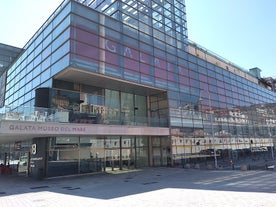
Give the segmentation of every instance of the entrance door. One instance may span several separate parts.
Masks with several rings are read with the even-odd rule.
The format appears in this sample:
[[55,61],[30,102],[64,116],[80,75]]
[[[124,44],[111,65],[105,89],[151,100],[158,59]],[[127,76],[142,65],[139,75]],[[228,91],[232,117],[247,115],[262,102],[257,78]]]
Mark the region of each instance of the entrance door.
[[105,169],[106,171],[110,171],[119,170],[120,168],[121,155],[120,146],[120,138],[118,137],[114,137],[110,138],[106,138],[105,141],[104,155],[105,159]]
[[18,173],[21,174],[28,174],[29,172],[29,152],[20,152],[18,166]]
[[170,147],[168,144],[168,138],[166,137],[152,137],[152,162],[153,166],[167,166],[169,163],[170,165]]
[[135,143],[134,145],[135,140],[134,138],[126,137],[111,137],[105,139],[105,167],[106,171],[125,170],[127,170],[135,168],[135,161],[136,157],[135,150]]
[[135,147],[135,140],[137,140],[133,137],[123,137],[121,142],[122,150],[122,169],[127,170],[136,168],[135,167],[135,166],[137,158]]

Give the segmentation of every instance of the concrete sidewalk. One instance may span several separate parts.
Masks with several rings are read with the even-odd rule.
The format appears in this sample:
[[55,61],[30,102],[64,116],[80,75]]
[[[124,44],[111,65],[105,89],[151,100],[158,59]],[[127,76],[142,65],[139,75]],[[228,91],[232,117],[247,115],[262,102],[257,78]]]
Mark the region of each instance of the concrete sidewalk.
[[49,207],[59,206],[63,207],[80,206],[84,207],[89,206],[107,206],[118,207],[127,206],[134,207],[161,206],[210,207],[222,206],[227,207],[248,206],[252,207],[263,206],[276,207],[276,171],[213,171],[177,168],[148,168],[146,169],[129,172],[121,172],[110,174],[85,175],[85,176],[50,179],[39,181],[24,177],[10,176],[0,176],[0,207],[12,206],[40,207],[45,206]]

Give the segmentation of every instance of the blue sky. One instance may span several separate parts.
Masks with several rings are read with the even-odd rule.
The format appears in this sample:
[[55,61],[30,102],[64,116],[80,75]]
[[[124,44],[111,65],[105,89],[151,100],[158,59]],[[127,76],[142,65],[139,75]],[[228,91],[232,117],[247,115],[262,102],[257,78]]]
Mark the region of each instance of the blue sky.
[[247,70],[254,67],[259,67],[262,71],[261,73],[262,77],[276,77],[276,1],[274,0],[186,0],[186,6],[188,30],[188,35],[191,40],[220,55],[221,56]]
[[61,3],[64,0],[0,0],[0,26],[1,30],[0,35],[0,42],[6,44],[22,48],[27,42],[42,25],[49,17]]
[[[259,67],[262,71],[262,77],[272,76],[276,78],[276,42],[274,39],[276,36],[276,0],[186,0],[186,7],[188,26],[188,35],[191,40],[214,52],[232,62],[247,70],[254,67]],[[32,36],[54,11],[63,0],[0,0],[0,28],[1,26],[0,39],[0,43],[8,44],[19,47],[23,47]]]

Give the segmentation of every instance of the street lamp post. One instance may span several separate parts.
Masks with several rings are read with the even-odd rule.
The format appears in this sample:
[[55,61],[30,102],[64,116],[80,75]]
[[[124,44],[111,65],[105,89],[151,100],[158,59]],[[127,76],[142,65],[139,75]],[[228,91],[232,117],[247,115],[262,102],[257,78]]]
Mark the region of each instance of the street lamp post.
[[211,99],[209,91],[203,90],[204,91],[208,93],[208,99],[209,109],[210,117],[211,129],[211,133],[213,142],[214,154],[214,161],[215,169],[219,168],[218,167],[217,158],[216,151],[214,134],[213,120],[213,116],[211,112],[212,109],[211,104]]

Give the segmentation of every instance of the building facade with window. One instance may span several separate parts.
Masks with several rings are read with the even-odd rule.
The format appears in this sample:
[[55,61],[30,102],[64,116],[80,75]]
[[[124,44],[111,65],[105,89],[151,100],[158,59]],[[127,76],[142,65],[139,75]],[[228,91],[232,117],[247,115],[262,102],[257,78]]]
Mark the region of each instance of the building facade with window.
[[194,163],[209,163],[214,167],[224,159],[238,159],[242,156],[256,151],[255,155],[273,152],[273,137],[275,133],[275,117],[274,106],[276,94],[258,84],[258,78],[194,44],[187,40],[185,4],[183,0],[155,1],[141,0],[83,1],[65,0],[29,41],[18,56],[1,75],[1,79],[5,81],[5,89],[1,96],[4,101],[4,106],[1,110],[1,130],[0,134],[1,160],[6,164],[17,163],[18,172],[26,172],[32,176],[46,177],[121,169],[128,169],[152,166],[173,166]]

